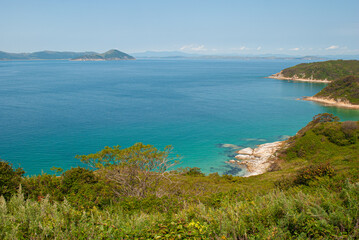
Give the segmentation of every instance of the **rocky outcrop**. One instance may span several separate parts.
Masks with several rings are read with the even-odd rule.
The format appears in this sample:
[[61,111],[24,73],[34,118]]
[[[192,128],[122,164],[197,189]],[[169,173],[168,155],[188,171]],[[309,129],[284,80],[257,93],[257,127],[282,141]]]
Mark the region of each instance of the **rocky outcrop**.
[[245,177],[262,174],[268,171],[268,170],[277,159],[276,154],[277,150],[283,147],[285,141],[280,141],[276,142],[258,145],[258,147],[253,149],[251,148],[245,148],[238,151],[238,155],[235,156],[236,160],[231,160],[227,163],[233,164],[242,165],[246,166],[248,172]]

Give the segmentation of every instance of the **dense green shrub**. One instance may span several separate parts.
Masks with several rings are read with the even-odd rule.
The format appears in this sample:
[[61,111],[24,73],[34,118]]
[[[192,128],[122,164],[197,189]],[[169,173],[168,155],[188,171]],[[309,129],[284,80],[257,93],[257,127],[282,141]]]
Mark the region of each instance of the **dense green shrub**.
[[205,176],[205,174],[201,172],[201,169],[197,167],[192,167],[194,168],[189,167],[181,168],[183,167],[179,168],[173,171],[174,173],[183,174],[181,175],[196,176]]
[[21,178],[25,172],[21,168],[13,169],[12,165],[11,164],[0,159],[0,196],[2,195],[7,199],[9,199],[12,194],[16,193],[19,186],[21,182]]
[[77,187],[74,191],[71,190],[64,195],[65,199],[72,205],[80,209],[87,208],[85,209],[90,209],[94,207],[104,208],[106,206],[111,204],[115,200],[113,192],[109,186],[103,182],[98,182],[90,184],[87,183],[82,185],[81,187]]
[[145,198],[136,198],[134,197],[121,199],[116,205],[119,206],[127,213],[143,212],[148,213],[156,213],[156,212],[169,214],[173,214],[177,212],[183,208],[183,202],[180,201],[180,198],[172,196],[167,196],[159,197],[152,195]]
[[71,204],[80,208],[91,208],[95,206],[101,207],[110,203],[114,196],[109,184],[101,180],[97,177],[93,171],[79,167],[75,167],[77,168],[72,168],[62,174],[62,186],[63,192],[65,197]]
[[23,191],[26,198],[40,201],[40,200],[44,198],[49,194],[51,200],[63,201],[64,195],[62,187],[61,178],[54,175],[50,175],[45,173],[42,174],[37,176],[27,177],[23,178],[22,181]]
[[97,183],[97,180],[95,175],[93,171],[80,167],[75,167],[77,168],[72,168],[68,170],[62,174],[62,186],[64,190],[64,192],[72,192],[76,193],[83,185],[88,184],[93,184]]
[[302,184],[306,185],[310,182],[308,181],[314,180],[320,177],[326,176],[330,177],[334,175],[334,168],[329,164],[331,163],[325,163],[327,164],[322,164],[309,166],[301,169],[298,172],[294,180],[295,185],[296,184]]
[[340,146],[344,146],[348,145],[355,144],[359,135],[358,132],[358,126],[356,122],[345,122],[341,123],[321,124],[320,124],[316,126],[312,131],[318,135],[322,135],[328,138],[329,141],[335,144]]
[[91,208],[95,206],[102,207],[111,203],[114,199],[114,195],[109,184],[99,179],[93,171],[84,168],[76,167],[65,172],[60,176],[45,174],[37,176],[23,178],[22,182],[25,196],[27,198],[40,201],[49,195],[49,200],[63,201],[65,198],[72,205],[78,208]]
[[359,136],[359,125],[357,122],[353,121],[346,121],[341,124],[341,130],[345,135],[347,139],[351,139],[351,143],[353,144],[356,143],[357,140]]

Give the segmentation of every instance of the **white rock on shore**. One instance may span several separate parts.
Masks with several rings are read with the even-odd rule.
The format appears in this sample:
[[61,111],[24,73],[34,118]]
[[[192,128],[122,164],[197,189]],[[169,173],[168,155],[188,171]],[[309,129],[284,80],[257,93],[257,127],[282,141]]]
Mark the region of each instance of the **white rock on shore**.
[[291,80],[295,81],[312,82],[324,83],[328,83],[332,82],[326,79],[313,79],[313,76],[312,76],[309,78],[297,77],[299,76],[295,75],[292,77],[284,77],[283,72],[282,70],[281,72],[274,74],[268,77],[268,78],[272,78],[282,80]]
[[259,145],[256,149],[249,148],[245,148],[236,152],[239,154],[234,157],[238,160],[230,160],[229,163],[241,165],[246,165],[248,172],[245,177],[262,174],[268,171],[269,168],[273,163],[276,158],[275,154],[277,150],[283,147],[284,141],[277,141],[279,142],[268,143]]

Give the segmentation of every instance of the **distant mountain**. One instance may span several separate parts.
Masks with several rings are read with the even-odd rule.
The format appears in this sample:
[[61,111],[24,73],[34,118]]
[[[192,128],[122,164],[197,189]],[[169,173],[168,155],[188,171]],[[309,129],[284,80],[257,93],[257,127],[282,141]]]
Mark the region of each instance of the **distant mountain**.
[[99,61],[118,60],[134,60],[135,58],[123,52],[116,50],[113,49],[101,54],[96,53],[94,54],[89,54],[74,58],[70,59],[73,61]]
[[66,52],[48,51],[44,51],[29,53],[9,53],[0,51],[0,60],[66,60],[89,54],[95,54],[95,52]]

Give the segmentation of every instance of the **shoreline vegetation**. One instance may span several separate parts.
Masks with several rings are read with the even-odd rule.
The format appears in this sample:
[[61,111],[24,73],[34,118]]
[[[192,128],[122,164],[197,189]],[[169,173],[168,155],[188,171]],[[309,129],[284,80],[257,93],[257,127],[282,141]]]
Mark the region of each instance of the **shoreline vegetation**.
[[171,158],[171,146],[163,150],[157,149],[153,146],[139,143],[124,149],[119,146],[107,147],[96,153],[76,157],[89,168],[77,167],[64,171],[58,168],[53,168],[58,172],[58,176],[44,173],[37,176],[25,177],[22,168],[14,169],[10,163],[0,160],[0,239],[359,239],[359,121],[340,122],[338,117],[327,113],[315,115],[313,120],[286,141],[262,145],[256,149],[244,149],[240,151],[242,157],[272,156],[274,147],[281,147],[276,152],[276,158],[268,172],[246,178],[214,173],[205,176],[198,168],[187,168],[168,171],[168,167],[175,165],[178,157]]

